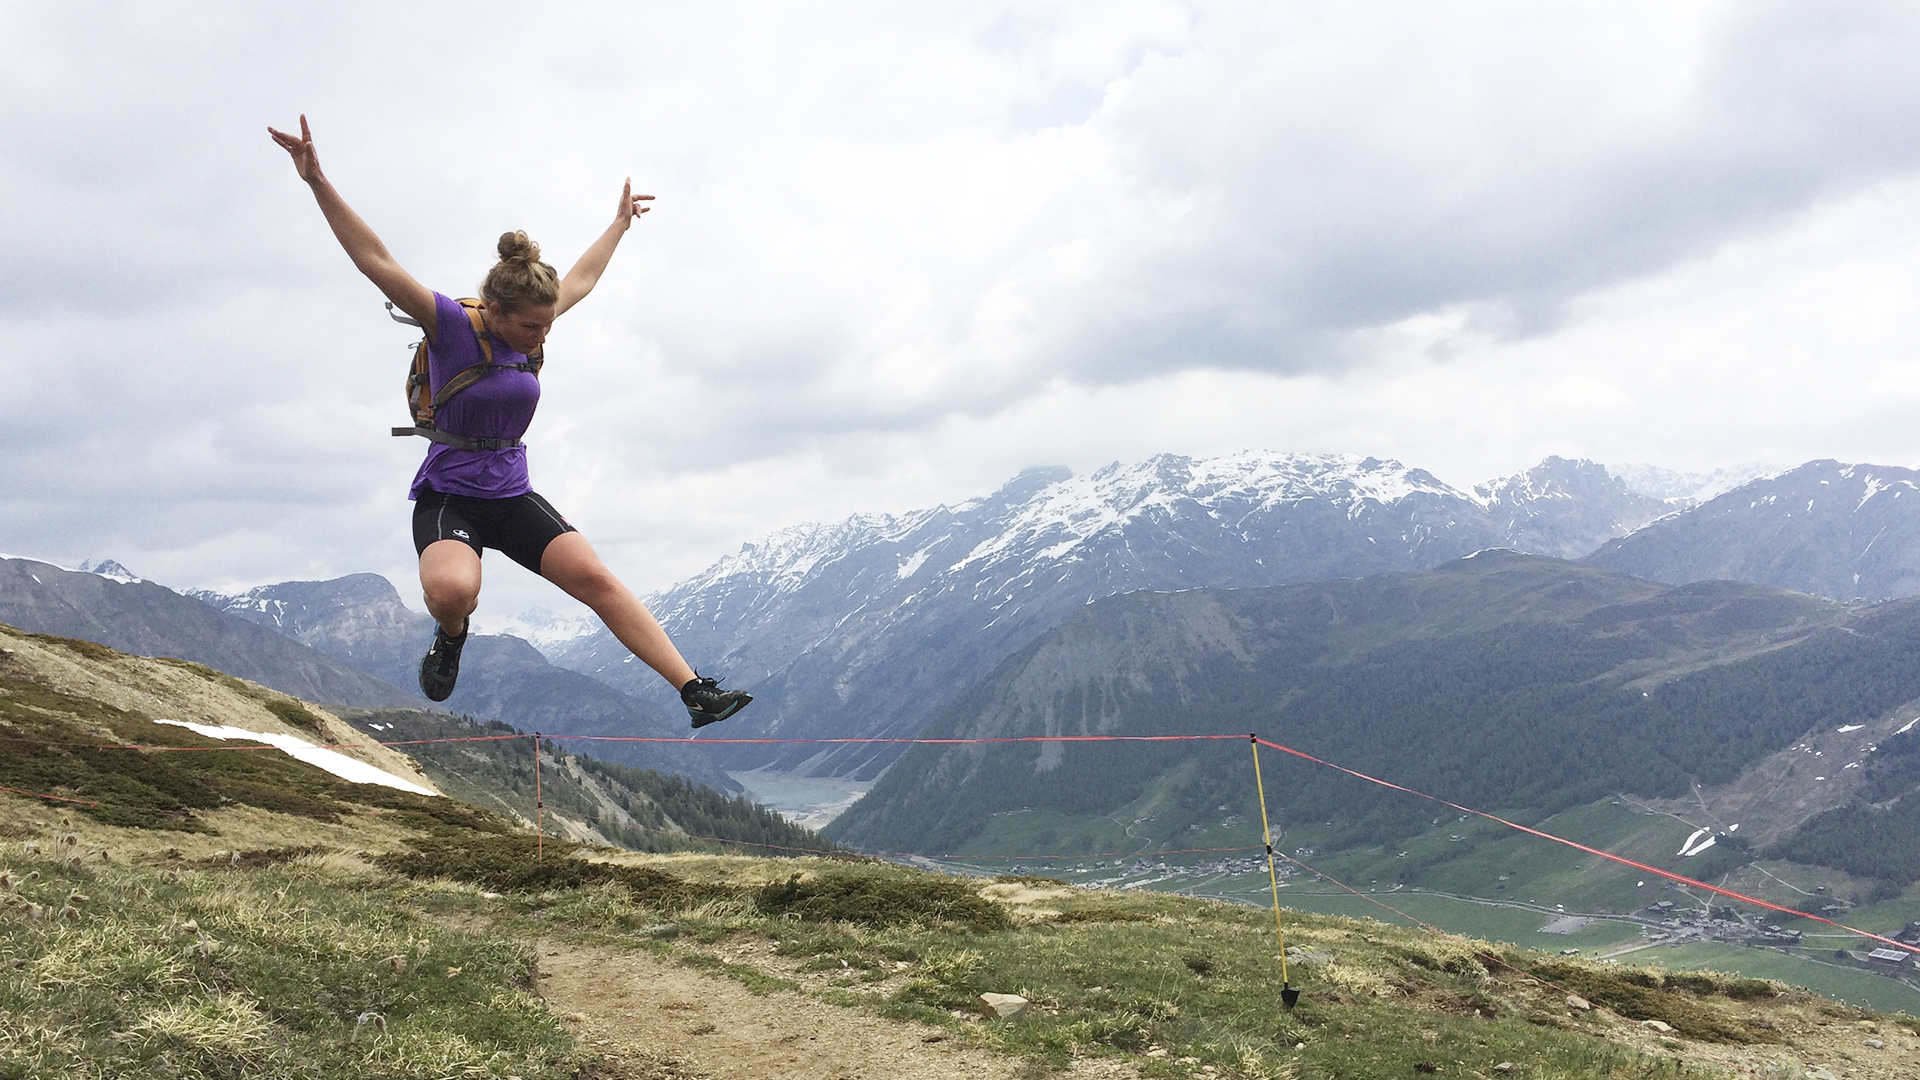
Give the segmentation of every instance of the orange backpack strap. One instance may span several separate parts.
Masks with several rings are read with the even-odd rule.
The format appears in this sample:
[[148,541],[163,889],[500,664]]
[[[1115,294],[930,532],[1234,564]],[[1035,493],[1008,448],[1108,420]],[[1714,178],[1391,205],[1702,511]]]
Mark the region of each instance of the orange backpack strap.
[[467,315],[470,325],[484,357],[484,363],[490,365],[494,362],[490,341],[490,335],[485,325],[483,313],[484,301],[474,298],[464,298],[458,301]]

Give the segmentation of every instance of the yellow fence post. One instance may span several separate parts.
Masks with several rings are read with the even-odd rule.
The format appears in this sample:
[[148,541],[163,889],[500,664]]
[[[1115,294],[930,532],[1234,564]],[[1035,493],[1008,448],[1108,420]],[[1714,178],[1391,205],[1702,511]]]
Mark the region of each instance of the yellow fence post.
[[1299,991],[1291,987],[1284,930],[1280,910],[1274,852],[1259,760],[1257,735],[1249,734],[1256,776],[1256,788],[1259,801],[1276,932],[1279,943],[1283,982],[1282,1001],[1285,1008],[1291,1009],[1297,1003]]

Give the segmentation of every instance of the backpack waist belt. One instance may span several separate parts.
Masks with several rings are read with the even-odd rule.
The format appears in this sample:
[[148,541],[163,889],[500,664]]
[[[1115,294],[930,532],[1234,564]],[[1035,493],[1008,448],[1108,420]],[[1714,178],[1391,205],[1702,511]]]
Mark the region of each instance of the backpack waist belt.
[[433,442],[468,451],[492,451],[523,446],[522,440],[517,438],[480,438],[464,436],[430,427],[393,427],[391,435],[398,436],[420,435]]

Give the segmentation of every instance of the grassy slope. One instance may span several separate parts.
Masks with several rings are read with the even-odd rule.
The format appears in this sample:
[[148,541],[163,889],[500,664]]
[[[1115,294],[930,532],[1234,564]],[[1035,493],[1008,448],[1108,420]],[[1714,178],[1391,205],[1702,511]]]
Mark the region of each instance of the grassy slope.
[[[0,1077],[79,1075],[86,1067],[116,1076],[466,1076],[573,1077],[584,1060],[530,990],[531,952],[510,939],[455,932],[425,919],[415,885],[375,870],[364,858],[442,847],[532,849],[515,821],[450,799],[348,783],[272,749],[208,739],[155,719],[179,719],[297,735],[423,782],[414,760],[374,745],[326,711],[192,663],[128,656],[91,643],[0,629],[0,787],[0,870]],[[579,801],[588,767],[557,759],[547,798]],[[714,805],[667,783],[681,814],[739,813],[742,808],[716,794]],[[505,760],[481,756],[478,763],[497,772]]]
[[[0,795],[0,894],[0,1076],[74,1075],[82,1070],[148,1076],[575,1076],[592,1061],[531,993],[529,939],[551,934],[658,950],[764,989],[786,985],[886,1015],[919,1018],[1027,1058],[1041,1073],[1078,1057],[1122,1057],[1150,1076],[1331,1076],[1405,1076],[1423,1061],[1456,1076],[1515,1060],[1532,1075],[1634,1077],[1684,1056],[1699,1065],[1788,1049],[1743,1039],[1818,1038],[1811,1012],[1857,1020],[1864,1014],[1795,995],[1738,1001],[1724,977],[1648,994],[1596,967],[1562,970],[1591,997],[1668,1021],[1699,1039],[1663,1041],[1635,1024],[1566,1010],[1562,993],[1513,971],[1538,968],[1551,957],[1336,917],[1289,915],[1293,982],[1307,993],[1297,1011],[1279,1007],[1270,915],[1253,908],[1144,893],[1058,889],[1041,882],[1004,882],[988,906],[970,884],[886,866],[703,855],[605,855],[589,866],[554,843],[538,864],[506,820],[449,802],[336,782],[272,753],[225,750],[197,754],[77,753],[61,760],[80,795],[113,793],[132,818]],[[266,708],[213,674],[16,637],[9,663],[68,678],[53,688],[10,668],[0,701],[11,736],[64,716],[97,743],[154,729],[130,697],[120,705],[85,697],[82,675],[119,677],[183,716],[220,720],[220,708]],[[1018,991],[1040,1003],[1037,1015],[1017,1025],[982,1023],[971,1010],[974,993]],[[778,965],[765,971],[725,960],[720,945],[772,941]],[[423,853],[390,864],[428,877],[377,869],[337,849]],[[191,805],[174,765],[189,760],[212,805]]]
[[[653,950],[766,989],[793,989],[897,1017],[919,1019],[1027,1058],[1040,1073],[1086,1057],[1126,1059],[1148,1076],[1281,1076],[1401,1077],[1429,1064],[1444,1075],[1485,1075],[1500,1061],[1516,1062],[1528,1076],[1645,1077],[1683,1057],[1695,1075],[1719,1075],[1723,1066],[1819,1056],[1820,1024],[1874,1018],[1806,996],[1722,976],[1672,979],[1345,918],[1289,913],[1286,929],[1297,956],[1290,977],[1305,995],[1295,1011],[1282,1008],[1271,915],[1253,908],[1156,894],[1063,888],[1042,879],[1003,879],[980,890],[1007,911],[1010,924],[996,927],[964,910],[943,918],[931,912],[931,894],[953,901],[953,883],[898,867],[675,856],[621,856],[618,860],[708,887],[698,903],[651,900],[611,882],[558,894],[508,895],[486,909],[501,930]],[[981,1022],[974,996],[988,991],[1020,993],[1038,1008],[1017,1024]],[[1630,1015],[1625,1019],[1567,1009],[1564,990],[1539,981],[1542,972]],[[799,869],[816,885],[808,900],[789,904],[779,889],[754,884]],[[1663,1040],[1631,1020],[1662,1019],[1689,1038]]]
[[[530,939],[561,938],[653,950],[764,990],[793,989],[885,1015],[923,1020],[1031,1061],[1036,1076],[1084,1057],[1128,1060],[1147,1076],[1304,1077],[1402,1077],[1423,1061],[1462,1077],[1513,1060],[1533,1076],[1645,1077],[1683,1057],[1698,1076],[1733,1062],[1818,1059],[1821,1016],[1849,1022],[1886,1018],[1720,977],[1671,981],[1664,992],[1632,987],[1615,968],[1555,968],[1552,978],[1632,1014],[1627,1020],[1567,1010],[1560,991],[1524,976],[1557,958],[1338,917],[1288,914],[1292,982],[1306,995],[1293,1012],[1279,1006],[1271,916],[1254,908],[1145,893],[1065,889],[1034,879],[982,885],[883,865],[687,854],[609,856],[577,867],[586,884],[494,894],[441,876],[415,881],[340,855],[311,855],[237,870],[75,862],[26,855],[19,840],[5,846],[16,883],[0,919],[0,1007],[11,1020],[0,1037],[0,1076],[75,1075],[81,1067],[146,1076],[572,1076],[593,1062],[533,995]],[[985,990],[1021,993],[1039,1010],[1017,1025],[981,1021],[972,999]],[[486,879],[499,865],[451,858],[431,871]],[[1662,1039],[1629,1020],[1662,1018],[1687,1038]],[[770,943],[764,967],[737,962],[750,942]],[[72,917],[54,913],[78,890]]]

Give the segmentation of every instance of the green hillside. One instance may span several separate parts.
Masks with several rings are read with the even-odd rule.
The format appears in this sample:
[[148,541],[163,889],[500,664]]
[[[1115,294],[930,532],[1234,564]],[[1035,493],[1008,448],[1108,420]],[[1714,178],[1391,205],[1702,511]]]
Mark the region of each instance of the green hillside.
[[[1880,722],[1920,695],[1920,602],[1895,602],[1857,610],[1807,596],[1728,582],[1672,588],[1556,560],[1493,552],[1425,573],[1270,589],[1124,595],[1094,604],[1000,668],[925,732],[932,737],[1253,732],[1365,772],[1528,822],[1620,793],[1658,799],[1737,779],[1745,768],[1815,728]],[[1147,833],[1167,847],[1228,817],[1257,821],[1245,742],[915,747],[828,834],[874,850],[984,851],[1007,815],[1047,814],[1057,854],[1114,849],[1113,829]],[[1266,757],[1269,810],[1282,828],[1330,824],[1322,850],[1405,845],[1431,829],[1435,804],[1277,753]]]
[[[0,735],[18,751],[0,755],[0,787],[61,797],[71,812],[105,825],[160,833],[218,835],[218,819],[238,808],[350,830],[373,817],[383,824],[369,835],[393,840],[393,830],[467,829],[489,834],[531,827],[537,818],[555,836],[641,851],[832,851],[834,845],[742,797],[730,797],[684,779],[565,753],[548,741],[542,746],[541,812],[536,814],[532,739],[493,739],[514,729],[425,710],[343,708],[339,715],[190,662],[131,657],[95,643],[0,628]],[[161,719],[181,719],[291,735],[348,752],[391,772],[433,783],[460,801],[347,781],[260,745],[209,738]],[[407,747],[403,756],[369,741],[440,740]]]

